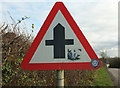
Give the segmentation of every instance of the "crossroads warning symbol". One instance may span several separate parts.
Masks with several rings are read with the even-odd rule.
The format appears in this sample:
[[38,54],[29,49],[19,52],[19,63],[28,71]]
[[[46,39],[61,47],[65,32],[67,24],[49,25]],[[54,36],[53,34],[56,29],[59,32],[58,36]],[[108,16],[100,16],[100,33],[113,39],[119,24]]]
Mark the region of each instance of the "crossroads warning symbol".
[[54,45],[54,58],[61,58],[59,59],[64,58],[65,58],[65,45],[73,45],[74,44],[74,40],[72,39],[65,39],[65,28],[59,23],[58,23],[53,30],[54,32],[53,36],[54,34],[54,40],[48,40],[46,41],[46,45]]
[[52,70],[69,69],[97,69],[100,67],[101,63],[97,56],[90,45],[81,31],[70,14],[65,6],[62,2],[56,2],[49,14],[47,18],[41,28],[35,39],[32,44],[21,64],[22,69],[27,70]]

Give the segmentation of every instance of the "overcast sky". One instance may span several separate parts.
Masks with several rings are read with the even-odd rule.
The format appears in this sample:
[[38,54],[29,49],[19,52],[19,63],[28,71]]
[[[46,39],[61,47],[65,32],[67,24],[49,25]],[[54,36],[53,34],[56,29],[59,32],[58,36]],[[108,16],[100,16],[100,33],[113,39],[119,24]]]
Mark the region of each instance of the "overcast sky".
[[[106,50],[107,51],[107,55],[112,57],[117,56],[118,56],[118,0],[77,0],[60,0],[58,1],[63,1],[68,10],[74,19],[81,30],[92,47],[95,51],[98,56],[100,54],[98,53],[102,50]],[[39,0],[39,3],[38,0],[25,0],[24,2],[18,1],[20,0],[16,1],[9,2],[6,0],[3,1],[5,2],[1,2],[0,7],[3,9],[0,9],[0,14],[1,12],[2,13],[2,17],[1,19],[3,19],[2,22],[7,20],[8,22],[9,20],[9,15],[8,11],[9,11],[11,15],[16,21],[20,19],[24,16],[28,16],[31,18],[26,20],[21,24],[24,24],[28,29],[27,31],[31,33],[32,28],[31,27],[32,23],[35,26],[33,35],[36,36],[42,25],[49,13],[52,8],[57,0]],[[1,13],[0,15],[0,17],[1,17]]]

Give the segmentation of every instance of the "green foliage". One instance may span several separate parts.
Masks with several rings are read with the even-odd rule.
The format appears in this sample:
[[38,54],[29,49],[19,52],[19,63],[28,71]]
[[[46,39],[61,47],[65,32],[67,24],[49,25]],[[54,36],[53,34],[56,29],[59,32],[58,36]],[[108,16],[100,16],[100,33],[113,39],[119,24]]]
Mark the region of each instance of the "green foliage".
[[93,78],[94,76],[93,75],[95,74],[95,70],[65,70],[65,85],[68,86],[90,86],[94,79]]

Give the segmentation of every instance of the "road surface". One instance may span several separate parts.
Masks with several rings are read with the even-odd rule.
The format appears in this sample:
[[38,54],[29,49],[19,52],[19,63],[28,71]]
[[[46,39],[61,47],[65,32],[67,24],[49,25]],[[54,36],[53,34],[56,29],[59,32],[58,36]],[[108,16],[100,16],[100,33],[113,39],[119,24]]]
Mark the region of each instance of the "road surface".
[[108,68],[108,71],[111,77],[112,81],[113,81],[115,86],[119,86],[120,88],[120,69],[116,68]]

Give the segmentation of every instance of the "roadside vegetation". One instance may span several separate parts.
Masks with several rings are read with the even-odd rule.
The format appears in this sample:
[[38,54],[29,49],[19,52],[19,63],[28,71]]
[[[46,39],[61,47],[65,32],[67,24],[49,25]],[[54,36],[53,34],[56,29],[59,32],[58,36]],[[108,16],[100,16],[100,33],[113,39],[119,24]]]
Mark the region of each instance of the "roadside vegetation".
[[110,57],[106,55],[108,54],[104,51],[101,52],[101,58],[102,56],[101,61],[103,62],[110,65],[109,68],[120,68],[120,57]]
[[116,58],[108,58],[105,60],[109,61],[110,66],[108,67],[111,68],[120,68],[120,58],[114,57]]

